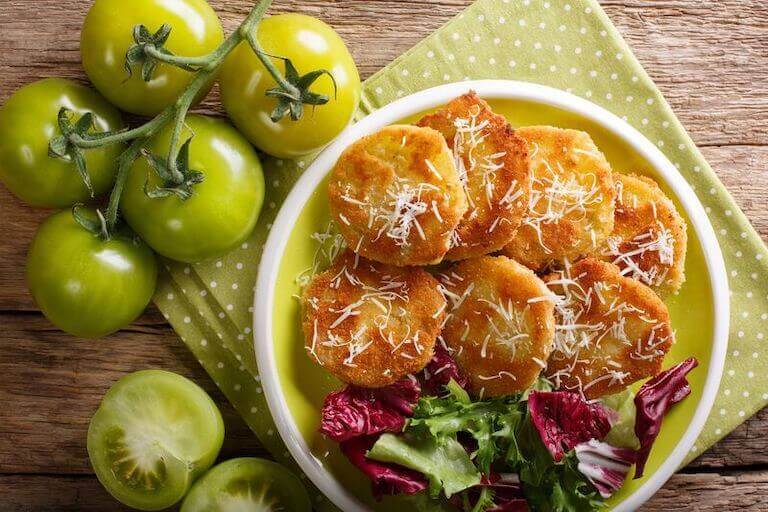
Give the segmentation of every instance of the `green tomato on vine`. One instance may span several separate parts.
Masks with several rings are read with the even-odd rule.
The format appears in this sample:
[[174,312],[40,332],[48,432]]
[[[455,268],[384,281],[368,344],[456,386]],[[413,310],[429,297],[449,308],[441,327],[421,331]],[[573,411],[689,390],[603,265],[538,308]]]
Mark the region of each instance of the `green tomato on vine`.
[[[96,0],[88,14],[82,33],[83,64],[94,85],[123,110],[156,117],[135,129],[124,128],[118,112],[96,93],[65,80],[47,79],[17,91],[0,112],[0,177],[20,198],[39,206],[72,206],[104,192],[115,182],[105,211],[77,209],[52,216],[40,227],[28,255],[28,279],[31,292],[46,316],[61,329],[82,337],[99,337],[125,326],[143,312],[154,291],[158,267],[151,249],[168,258],[185,262],[197,262],[221,256],[246,241],[255,226],[264,200],[264,178],[259,158],[248,140],[274,156],[295,157],[317,150],[332,140],[351,121],[360,98],[360,80],[355,64],[337,33],[323,22],[303,15],[281,15],[261,20],[271,0],[258,1],[236,32],[225,40],[217,16],[203,0],[133,0]],[[223,63],[222,88],[224,106],[245,137],[225,121],[186,114],[208,91]],[[121,229],[120,210],[125,220],[142,241]],[[107,311],[102,305],[116,303]]]
[[[340,37],[329,25],[315,18],[298,14],[283,14],[266,18],[259,23],[256,37],[264,53],[280,68],[285,67],[287,77],[292,67],[300,76],[307,76],[314,70],[325,70],[316,76],[306,91],[326,97],[327,103],[314,105],[305,103],[300,118],[296,119],[292,111],[284,112],[279,121],[273,119],[276,110],[280,105],[280,95],[272,92],[278,84],[248,43],[243,41],[229,56],[222,67],[220,78],[222,104],[235,125],[256,147],[271,155],[282,158],[296,158],[319,150],[335,138],[351,121],[359,103],[361,94],[360,78],[354,60]],[[284,59],[289,59],[292,65],[287,65]]]
[[[108,191],[114,182],[117,158],[124,148],[120,143],[80,153],[83,159],[81,169],[75,159],[68,155],[58,159],[50,155],[49,143],[52,139],[62,136],[62,126],[72,128],[82,121],[83,132],[92,134],[120,131],[124,125],[120,113],[102,97],[92,90],[68,80],[51,78],[34,82],[16,91],[0,109],[0,179],[11,192],[25,202],[34,206],[50,208],[65,208],[77,202],[85,202]],[[62,108],[67,108],[69,113],[60,118]]]
[[[174,103],[192,81],[194,75],[191,71],[143,57],[136,45],[152,45],[151,51],[179,54],[188,57],[202,57],[218,49],[224,38],[222,26],[215,12],[205,0],[175,0],[171,2],[158,0],[96,0],[87,14],[81,34],[81,54],[83,66],[91,82],[108,100],[122,110],[135,114],[147,116],[155,115]],[[205,97],[216,79],[213,74],[192,103],[197,103]]]
[[53,214],[42,223],[34,237],[27,256],[27,281],[32,296],[43,313],[54,325],[71,334],[86,338],[95,338],[104,336],[128,325],[142,313],[154,294],[158,269],[155,255],[142,241],[121,229],[107,238],[100,220],[94,210],[78,210],[74,212],[67,210]]
[[179,167],[187,177],[181,186],[167,183],[160,176],[167,171],[162,156],[167,155],[172,133],[170,126],[162,130],[147,143],[143,157],[136,160],[130,170],[120,204],[124,217],[133,230],[159,254],[178,261],[196,262],[222,256],[245,241],[252,232],[262,207],[265,186],[261,163],[254,149],[243,136],[224,120],[195,115],[187,118],[180,138],[186,141],[179,159]]

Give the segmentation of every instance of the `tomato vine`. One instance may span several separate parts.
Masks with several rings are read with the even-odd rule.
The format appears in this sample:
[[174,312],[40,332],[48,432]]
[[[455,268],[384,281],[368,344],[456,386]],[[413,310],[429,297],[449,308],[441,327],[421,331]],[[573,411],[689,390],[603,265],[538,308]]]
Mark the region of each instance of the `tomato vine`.
[[[107,225],[98,230],[107,238],[116,229],[121,195],[132,164],[140,156],[147,158],[150,166],[163,182],[163,187],[144,191],[150,197],[163,197],[173,194],[184,200],[193,194],[194,185],[204,179],[203,173],[190,169],[188,155],[190,138],[182,142],[181,135],[188,112],[198,95],[206,86],[227,57],[240,44],[245,41],[278,85],[265,93],[279,101],[271,115],[274,123],[289,115],[292,120],[298,120],[302,117],[305,105],[322,105],[331,100],[328,96],[311,92],[309,88],[319,77],[328,76],[337,86],[329,70],[313,70],[301,76],[289,59],[263,52],[256,35],[258,26],[273,0],[259,0],[236,30],[217,48],[207,55],[196,57],[177,56],[163,47],[172,33],[172,28],[166,24],[153,34],[144,25],[137,25],[133,31],[134,44],[126,51],[125,66],[129,77],[135,66],[141,66],[142,80],[150,81],[158,64],[172,65],[193,73],[194,77],[176,101],[146,123],[132,129],[102,133],[93,133],[92,118],[87,114],[73,122],[70,111],[62,109],[59,116],[59,126],[62,134],[50,140],[49,153],[52,157],[74,161],[85,183],[89,184],[83,151],[119,143],[131,143],[119,157],[116,179],[110,195],[106,213],[102,215]],[[143,149],[147,140],[172,121],[173,128],[169,151],[163,159]],[[284,62],[285,73],[279,71],[273,59]],[[82,225],[81,217],[76,215],[76,219]]]

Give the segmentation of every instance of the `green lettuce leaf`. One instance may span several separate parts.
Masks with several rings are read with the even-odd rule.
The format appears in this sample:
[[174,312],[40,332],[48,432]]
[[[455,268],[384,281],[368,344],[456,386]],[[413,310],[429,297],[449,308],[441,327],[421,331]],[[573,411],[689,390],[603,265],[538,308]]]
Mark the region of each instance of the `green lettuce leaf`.
[[636,407],[634,401],[634,394],[631,390],[627,389],[620,393],[601,398],[602,404],[617,413],[618,417],[604,441],[614,446],[630,448],[636,450],[640,447],[640,443],[635,433]]
[[[399,464],[425,474],[430,482],[430,495],[437,498],[442,488],[447,497],[459,492],[466,511],[480,512],[493,507],[493,491],[484,489],[471,498],[469,493],[463,491],[478,483],[480,474],[505,473],[518,473],[531,512],[591,512],[604,507],[604,501],[591,483],[578,470],[578,463],[573,452],[566,454],[560,462],[555,462],[540,437],[527,412],[527,394],[473,401],[462,388],[452,382],[446,387],[447,395],[422,397],[416,407],[403,436],[384,435],[367,455],[372,459]],[[477,442],[477,449],[470,457],[457,439],[459,435],[470,436]],[[630,414],[624,400],[617,400],[619,416]],[[548,390],[549,384],[543,380],[534,385],[534,389]]]
[[438,440],[431,437],[420,438],[415,436],[383,434],[368,453],[368,457],[374,460],[397,464],[417,471],[425,475],[430,483],[430,494],[434,497],[438,497],[441,489],[447,497],[478,484],[480,480],[480,474],[470,459],[464,448],[456,439],[448,437]]
[[421,436],[428,436],[438,440],[455,437],[460,431],[471,435],[477,443],[477,449],[473,454],[473,459],[484,474],[489,474],[493,461],[500,457],[505,450],[507,445],[514,437],[514,431],[522,418],[524,409],[519,396],[506,397],[475,402],[471,402],[465,391],[459,387],[447,385],[448,395],[443,397],[424,397],[418,403],[408,427],[409,431],[416,432]]
[[599,494],[577,469],[578,462],[575,457],[573,452],[569,452],[560,462],[552,464],[539,481],[539,485],[529,485],[523,480],[523,489],[529,508],[534,512],[592,512],[602,508],[606,505]]

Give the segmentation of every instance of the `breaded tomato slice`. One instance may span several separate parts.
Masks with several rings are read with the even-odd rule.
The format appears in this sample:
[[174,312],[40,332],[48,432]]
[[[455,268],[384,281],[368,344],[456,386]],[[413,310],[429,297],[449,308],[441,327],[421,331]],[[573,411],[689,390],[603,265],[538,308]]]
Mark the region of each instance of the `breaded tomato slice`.
[[532,164],[531,192],[528,211],[515,237],[503,250],[504,254],[538,271],[549,266],[559,268],[565,260],[575,261],[578,257],[596,252],[613,230],[614,214],[614,191],[611,166],[586,132],[562,129],[548,126],[534,126],[517,129],[516,133],[528,142]]
[[667,307],[651,289],[638,281],[621,275],[618,266],[589,257],[544,278],[549,288],[560,297],[555,305],[556,329],[554,349],[548,361],[546,373],[558,389],[579,391],[590,399],[619,392],[638,380],[653,376],[660,372],[663,360],[674,340]]
[[373,388],[386,386],[423,369],[433,356],[435,342],[445,315],[446,301],[440,292],[438,281],[422,269],[413,267],[403,268],[370,261],[346,250],[327,271],[314,276],[302,295],[302,320],[306,349],[310,357],[342,381],[364,387]]
[[499,396],[525,391],[534,383],[544,367],[553,345],[554,327],[553,298],[546,286],[531,270],[504,256],[485,256],[462,261],[439,275],[444,294],[449,298],[448,314],[442,334],[443,339],[459,365],[467,375],[473,392],[480,396]]
[[450,150],[441,134],[429,128],[400,125],[394,125],[362,138],[346,149],[331,172],[328,191],[331,212],[348,246],[363,256],[373,260],[398,266],[435,264],[440,262],[448,251],[452,234],[467,208],[467,202]]
[[510,241],[520,225],[527,210],[530,184],[530,161],[526,144],[514,131],[504,117],[493,113],[488,104],[474,93],[470,92],[453,100],[442,109],[421,119],[417,125],[435,128],[444,136],[453,153],[457,170],[467,196],[469,207],[453,235],[452,244],[446,258],[450,260],[461,260],[498,251]]
[[686,224],[673,203],[652,179],[642,176],[614,174],[616,193],[614,231],[608,238],[599,254],[600,258],[618,265],[623,275],[639,280],[661,294],[668,294],[678,291],[685,279],[684,269],[687,246]]

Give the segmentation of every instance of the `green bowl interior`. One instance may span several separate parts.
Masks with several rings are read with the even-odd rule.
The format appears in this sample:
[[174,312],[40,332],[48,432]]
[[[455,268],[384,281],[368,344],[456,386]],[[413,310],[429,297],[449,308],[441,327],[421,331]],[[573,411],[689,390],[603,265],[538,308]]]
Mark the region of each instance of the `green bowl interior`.
[[[345,487],[373,510],[384,511],[403,509],[399,499],[387,499],[378,503],[372,499],[368,480],[341,455],[335,444],[324,439],[317,432],[323,399],[331,391],[339,388],[342,384],[315,364],[305,352],[300,321],[300,307],[296,296],[302,292],[296,278],[312,266],[317,244],[310,236],[327,228],[330,219],[326,194],[326,184],[324,180],[304,206],[291,232],[287,251],[282,255],[274,295],[273,326],[273,342],[279,378],[291,416],[313,453]],[[688,228],[687,280],[679,293],[667,300],[677,340],[665,362],[665,366],[670,366],[694,355],[701,364],[689,377],[692,390],[691,396],[673,409],[666,419],[648,462],[644,479],[629,481],[609,502],[615,506],[641,486],[661,465],[671,453],[690,423],[701,396],[709,366],[712,348],[714,307],[709,276],[700,241],[693,230]],[[490,101],[495,112],[505,115],[513,126],[542,124],[582,130],[590,133],[596,144],[604,153],[616,172],[644,174],[655,178],[670,196],[675,198],[645,159],[619,137],[587,119],[561,110],[536,103],[508,100]],[[401,121],[411,122],[421,115]]]

